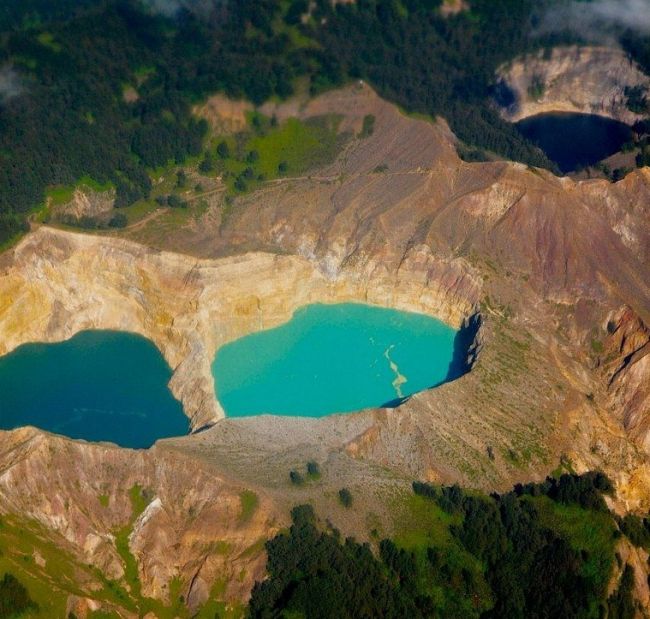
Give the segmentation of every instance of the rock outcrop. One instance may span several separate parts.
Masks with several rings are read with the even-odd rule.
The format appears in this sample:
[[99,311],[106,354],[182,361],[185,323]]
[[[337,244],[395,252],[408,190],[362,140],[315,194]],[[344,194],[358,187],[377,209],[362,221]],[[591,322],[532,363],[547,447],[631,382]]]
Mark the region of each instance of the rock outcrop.
[[[628,307],[623,307],[609,317],[606,326],[606,337],[598,360],[612,401],[612,407],[617,413],[623,426],[628,433],[646,452],[650,454],[650,328]],[[596,347],[600,347],[600,343],[595,343]]]
[[618,48],[573,46],[553,49],[550,53],[542,51],[516,60],[499,69],[499,77],[514,96],[514,101],[501,111],[507,120],[515,122],[534,115],[550,112],[576,112],[603,115],[631,125],[643,117],[627,108],[625,87],[650,86],[650,79],[632,62],[624,51]]
[[116,193],[114,189],[108,189],[104,191],[96,191],[88,187],[81,186],[74,189],[72,197],[70,201],[63,204],[51,206],[51,214],[56,219],[68,219],[79,220],[84,217],[88,217],[95,218],[105,216],[111,212],[114,206]]

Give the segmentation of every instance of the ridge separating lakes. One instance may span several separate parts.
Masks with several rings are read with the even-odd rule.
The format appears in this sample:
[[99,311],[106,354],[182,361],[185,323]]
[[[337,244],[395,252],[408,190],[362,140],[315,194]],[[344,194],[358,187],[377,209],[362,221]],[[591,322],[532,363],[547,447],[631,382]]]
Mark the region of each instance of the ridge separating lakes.
[[455,379],[468,370],[468,352],[478,328],[456,330],[441,321],[427,315],[355,303],[307,305],[297,310],[289,321],[277,327],[250,334],[223,345],[217,352],[212,367],[216,395],[227,417],[240,417],[266,414],[287,416],[320,417],[337,413],[348,413],[371,407],[394,407],[413,394]]
[[128,448],[149,448],[157,439],[188,434],[189,423],[180,403],[172,395],[167,385],[172,375],[171,370],[154,344],[146,338],[132,333],[104,330],[90,330],[81,332],[64,342],[25,344],[0,358],[0,429],[8,430],[27,425],[73,438],[91,441],[109,441]]

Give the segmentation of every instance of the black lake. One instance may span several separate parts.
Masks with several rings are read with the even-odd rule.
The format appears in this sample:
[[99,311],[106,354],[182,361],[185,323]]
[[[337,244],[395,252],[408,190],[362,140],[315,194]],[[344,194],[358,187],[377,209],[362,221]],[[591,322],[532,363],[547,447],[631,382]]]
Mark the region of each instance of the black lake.
[[631,130],[627,125],[612,119],[598,115],[571,113],[546,113],[527,118],[514,125],[525,137],[538,145],[551,160],[555,162],[563,173],[574,171],[579,168],[592,165],[619,151],[622,145],[631,139]]

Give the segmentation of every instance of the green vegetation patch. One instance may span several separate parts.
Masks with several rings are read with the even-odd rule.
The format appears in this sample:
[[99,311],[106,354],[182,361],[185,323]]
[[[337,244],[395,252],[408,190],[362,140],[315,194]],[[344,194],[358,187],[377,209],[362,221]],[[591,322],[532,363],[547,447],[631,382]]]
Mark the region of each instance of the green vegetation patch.
[[37,41],[43,46],[56,53],[61,52],[62,46],[58,43],[57,43],[52,33],[47,31],[43,31],[37,35]]
[[257,188],[265,182],[284,177],[290,178],[302,175],[311,170],[333,162],[350,135],[337,132],[342,117],[335,115],[328,115],[309,118],[305,121],[291,117],[281,124],[272,119],[256,112],[247,114],[248,126],[247,131],[234,135],[215,137],[212,141],[213,145],[205,154],[198,168],[204,174],[221,174],[231,196],[248,192]]
[[431,596],[438,616],[478,617],[481,613],[492,606],[491,593],[484,576],[484,565],[467,550],[463,546],[452,534],[452,528],[461,525],[462,519],[459,514],[450,514],[427,498],[413,493],[400,500],[403,509],[397,511],[395,521],[396,531],[392,539],[398,547],[413,552],[419,574],[419,588]]
[[59,185],[48,188],[46,192],[46,196],[51,205],[56,206],[67,204],[73,199],[74,190],[86,188],[96,192],[102,192],[107,191],[113,188],[113,184],[110,182],[101,183],[95,180],[88,175],[84,175],[78,182],[73,185]]
[[134,484],[129,490],[129,498],[132,509],[132,521],[135,521],[144,511],[151,500],[150,492],[144,490],[139,484]]
[[259,498],[255,492],[248,490],[244,490],[239,495],[241,507],[241,510],[239,518],[239,522],[242,523],[248,522],[252,517],[256,511],[259,505]]
[[[48,538],[48,533],[38,524],[29,520],[6,515],[0,522],[0,581],[6,574],[10,574],[17,579],[33,603],[28,610],[27,617],[64,617],[68,593],[83,595],[79,582],[81,576],[93,570],[77,565],[75,558]],[[10,585],[9,589],[14,591],[14,586]],[[0,612],[0,617],[8,616]]]
[[74,186],[56,186],[50,188],[46,191],[46,195],[49,202],[54,206],[66,204],[72,200],[74,191]]
[[[309,119],[305,122],[295,118],[290,118],[280,126],[264,135],[259,135],[252,138],[247,145],[249,151],[259,151],[259,171],[268,178],[275,178],[282,174],[298,175],[318,166],[332,162],[340,149],[340,140],[337,132],[341,117],[337,115],[329,115]],[[284,172],[279,172],[283,162],[287,165]]]

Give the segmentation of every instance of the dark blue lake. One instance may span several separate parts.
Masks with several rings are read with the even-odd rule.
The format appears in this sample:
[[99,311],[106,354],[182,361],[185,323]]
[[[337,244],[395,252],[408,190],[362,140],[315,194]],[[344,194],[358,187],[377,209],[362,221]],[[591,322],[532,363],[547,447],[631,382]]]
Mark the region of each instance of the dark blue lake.
[[25,344],[0,359],[0,429],[11,429],[29,424],[51,432],[91,441],[109,441],[124,447],[148,448],[159,438],[183,435],[188,432],[188,421],[179,402],[173,397],[167,385],[172,372],[153,342],[134,334],[110,331],[85,331],[64,342],[52,344]]
[[525,137],[538,145],[551,160],[555,162],[563,173],[574,171],[582,167],[593,165],[619,151],[624,143],[630,140],[632,135],[631,130],[627,125],[609,118],[596,115],[571,113],[548,113],[527,118],[514,125]]

